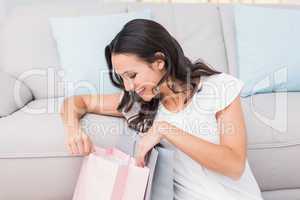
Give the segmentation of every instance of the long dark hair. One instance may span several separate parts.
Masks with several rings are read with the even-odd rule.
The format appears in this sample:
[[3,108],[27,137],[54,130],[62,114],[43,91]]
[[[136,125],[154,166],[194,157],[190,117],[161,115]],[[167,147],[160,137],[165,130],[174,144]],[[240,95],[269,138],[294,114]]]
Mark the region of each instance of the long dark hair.
[[[122,78],[114,72],[111,60],[112,53],[116,54],[120,54],[124,53],[129,54],[133,54],[142,60],[148,63],[152,63],[158,59],[163,59],[165,62],[166,73],[160,81],[158,85],[167,80],[178,80],[192,86],[194,92],[197,88],[197,84],[196,79],[201,80],[201,76],[207,76],[222,73],[211,68],[200,59],[192,63],[184,54],[183,50],[179,44],[162,25],[154,21],[145,19],[134,19],[125,24],[120,32],[115,37],[105,49],[105,55],[109,70],[109,75],[113,84],[124,91],[121,101],[117,108],[118,111],[124,113],[128,113],[132,108],[134,104],[139,104],[138,109],[134,115],[126,119],[129,127],[141,132],[146,132],[152,125],[156,115],[160,101],[162,97],[160,94],[155,96],[148,102],[144,101],[133,91],[126,91]],[[176,91],[173,86],[170,86],[167,81],[168,86],[174,93],[183,92],[181,91]],[[164,53],[163,57],[154,53],[159,52]],[[189,100],[186,98],[185,103]],[[200,88],[197,92],[202,90]]]

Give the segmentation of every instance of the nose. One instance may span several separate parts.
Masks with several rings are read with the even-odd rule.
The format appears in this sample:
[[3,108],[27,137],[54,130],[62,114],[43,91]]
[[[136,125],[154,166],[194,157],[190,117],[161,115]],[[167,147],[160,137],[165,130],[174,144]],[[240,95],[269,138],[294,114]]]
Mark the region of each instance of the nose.
[[134,84],[132,80],[124,80],[124,84],[126,92],[127,91],[134,91]]

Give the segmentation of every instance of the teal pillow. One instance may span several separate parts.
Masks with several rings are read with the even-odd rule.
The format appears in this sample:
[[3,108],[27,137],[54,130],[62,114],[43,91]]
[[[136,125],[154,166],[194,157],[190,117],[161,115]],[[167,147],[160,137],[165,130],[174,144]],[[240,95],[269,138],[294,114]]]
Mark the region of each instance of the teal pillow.
[[87,16],[73,17],[51,18],[49,19],[52,30],[53,36],[56,41],[59,56],[61,65],[64,71],[63,79],[65,88],[65,96],[70,96],[84,94],[96,94],[100,93],[105,94],[120,92],[120,89],[113,86],[109,78],[109,73],[105,57],[104,49],[111,41],[128,21],[138,18],[151,19],[151,12],[148,8],[140,11],[100,16]]
[[288,92],[300,91],[300,58],[299,54],[300,50],[300,11],[298,10],[259,7],[242,5],[235,5],[234,8],[236,35],[237,46],[238,76],[245,84],[240,96],[244,97],[258,93],[283,92]]

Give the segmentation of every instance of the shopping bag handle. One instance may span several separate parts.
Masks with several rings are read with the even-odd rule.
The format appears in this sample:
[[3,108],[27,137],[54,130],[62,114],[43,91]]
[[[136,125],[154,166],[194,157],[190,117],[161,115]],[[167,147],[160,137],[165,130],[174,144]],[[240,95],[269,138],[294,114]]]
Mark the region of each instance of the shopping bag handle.
[[131,164],[136,165],[136,159],[127,154],[115,147],[103,148],[102,148],[98,146],[94,145],[94,147],[95,151],[92,154],[95,156],[104,156],[102,157],[113,155],[118,158],[122,160],[126,161],[126,164],[129,165]]

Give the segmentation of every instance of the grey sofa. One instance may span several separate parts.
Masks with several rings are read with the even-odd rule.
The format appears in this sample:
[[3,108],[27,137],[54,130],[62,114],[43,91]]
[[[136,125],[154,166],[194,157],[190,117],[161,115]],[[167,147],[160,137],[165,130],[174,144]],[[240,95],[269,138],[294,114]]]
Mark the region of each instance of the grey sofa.
[[[236,75],[236,56],[234,38],[234,24],[231,5],[195,4],[115,3],[105,3],[94,0],[42,0],[1,0],[0,5],[0,84],[1,92],[0,109],[0,200],[28,199],[33,200],[63,200],[71,199],[72,194],[80,167],[82,157],[69,155],[65,147],[65,133],[59,112],[64,96],[62,80],[62,73],[54,41],[51,34],[47,17],[54,16],[101,15],[136,10],[147,7],[152,9],[155,20],[162,24],[178,39],[187,55],[193,60],[201,57],[217,70]],[[249,163],[261,189],[264,199],[269,200],[300,200],[300,134],[298,121],[300,92],[284,93],[261,94],[241,99],[246,121],[248,138],[248,151]],[[127,127],[124,119],[120,118],[91,114],[87,114],[81,120],[82,126],[91,137],[95,144],[103,146],[115,146],[126,137],[131,137],[134,132]],[[286,125],[284,130],[277,128]]]

